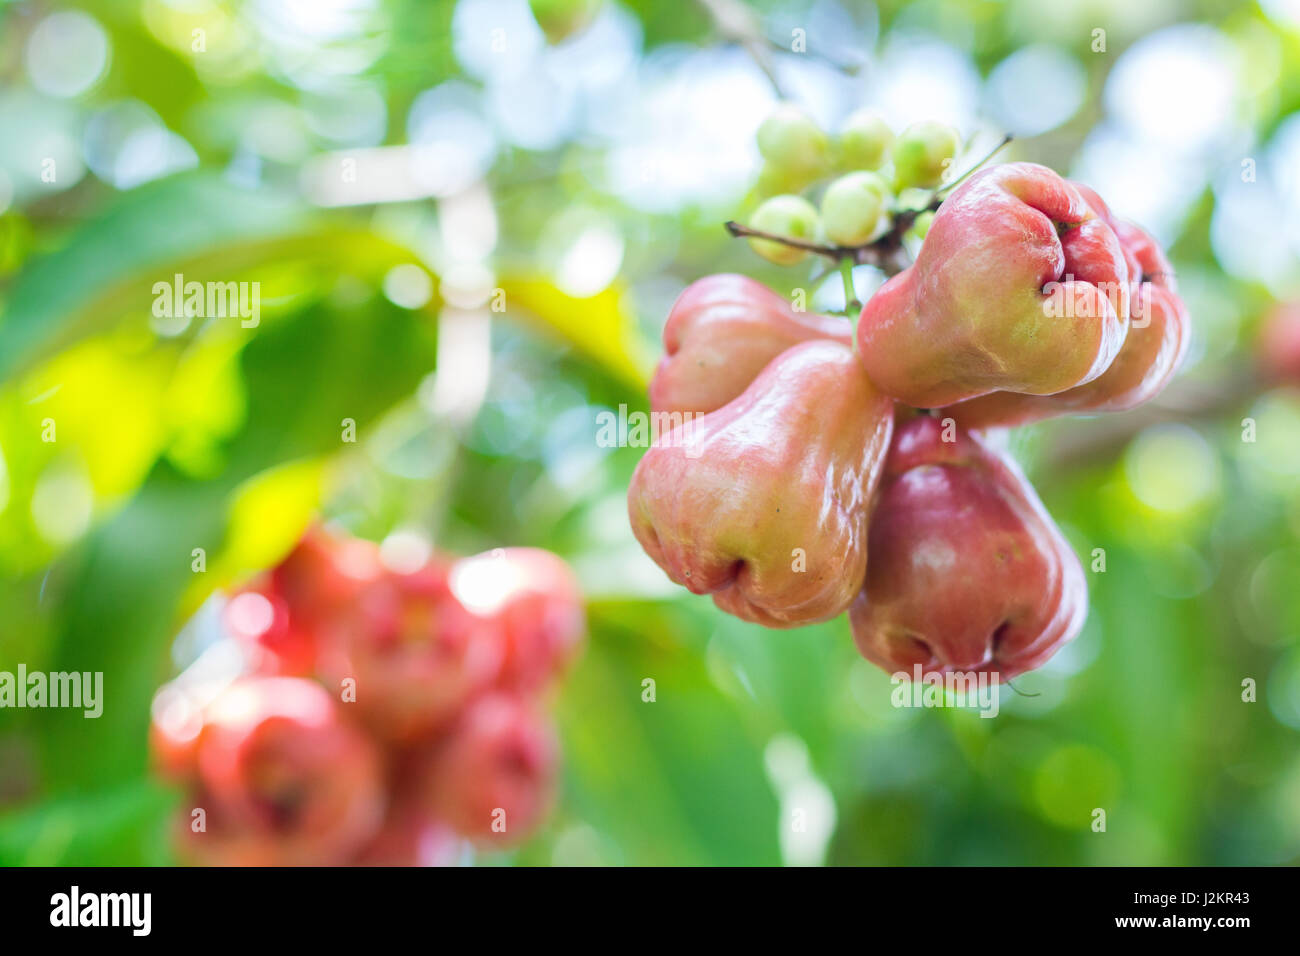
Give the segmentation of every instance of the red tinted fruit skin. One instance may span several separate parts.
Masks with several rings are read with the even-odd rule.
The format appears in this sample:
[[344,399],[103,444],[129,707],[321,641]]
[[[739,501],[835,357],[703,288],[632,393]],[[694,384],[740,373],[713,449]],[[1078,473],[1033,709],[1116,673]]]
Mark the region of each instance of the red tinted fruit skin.
[[957,430],[955,442],[943,442],[944,427],[938,419],[921,416],[902,427],[896,435],[882,483],[870,537],[871,561],[864,586],[849,612],[855,641],[862,655],[889,673],[904,672],[910,677],[919,663],[923,673],[976,672],[1002,681],[1039,666],[1080,631],[1088,609],[1083,568],[1013,461],[993,451],[975,434]]
[[418,792],[425,794],[427,810],[463,836],[482,844],[514,845],[530,835],[543,818],[552,801],[558,763],[559,747],[555,732],[543,714],[527,698],[505,693],[488,693],[471,704],[446,737],[432,746],[425,760],[417,765]]
[[416,570],[404,573],[382,567],[360,586],[352,602],[322,628],[322,675],[330,689],[342,689],[348,679],[355,681],[355,701],[343,704],[356,709],[363,723],[381,738],[393,742],[410,741],[448,724],[470,699],[493,684],[500,674],[504,649],[492,622],[471,612],[452,593],[449,582],[450,562],[438,556]]
[[[211,865],[330,865],[344,862],[378,831],[384,813],[385,799],[380,756],[367,736],[341,719],[335,703],[319,685],[299,678],[246,678],[230,686],[204,710],[204,724],[197,743],[197,786],[179,821],[183,853],[199,863]],[[206,831],[195,833],[192,828],[191,807],[206,810]]]
[[[296,614],[291,614],[288,604],[279,597],[268,578],[263,578],[253,585],[233,595],[226,608],[225,627],[228,633],[247,650],[258,673],[268,676],[309,676],[315,673],[317,661],[317,631]],[[269,627],[255,632],[248,631],[233,612],[240,598],[249,594],[257,594],[271,605],[272,615]]]
[[550,681],[559,677],[580,651],[585,633],[585,615],[582,595],[575,575],[564,560],[547,550],[521,547],[501,549],[458,560],[451,569],[450,590],[463,605],[492,624],[494,635],[503,643],[503,658],[496,686],[528,694],[540,690]]
[[775,359],[740,396],[724,407],[662,437],[644,456],[631,481],[628,502],[632,530],[645,551],[675,582],[698,594],[711,594],[718,607],[738,617],[770,627],[789,627],[829,619],[846,609],[860,585],[867,565],[867,533],[870,505],[893,429],[893,404],[868,381],[848,346],[820,339],[795,346]]
[[455,832],[448,826],[435,820],[420,808],[402,807],[391,810],[378,833],[365,845],[352,861],[352,865],[372,867],[443,867],[455,865],[460,853],[461,843]]
[[[251,652],[256,672],[266,675],[311,676],[318,672],[321,630],[355,601],[366,580],[371,580],[379,568],[378,547],[366,540],[336,536],[322,527],[311,527],[281,562],[231,599],[226,624],[232,637]],[[258,593],[269,601],[274,611],[270,627],[255,633],[246,632],[229,612],[241,593]]]
[[[1134,408],[1159,394],[1176,373],[1185,356],[1190,337],[1188,313],[1177,292],[1173,269],[1156,241],[1137,226],[1122,220],[1111,223],[1133,267],[1129,333],[1119,354],[1103,374],[1087,384],[1051,396],[1034,396],[1005,392],[996,392],[952,406],[944,411],[965,427],[1018,426],[1065,414],[1122,411]],[[1075,183],[1085,195],[1096,195]],[[1100,203],[1099,196],[1089,202]]]
[[156,719],[150,722],[149,745],[151,765],[163,778],[173,782],[191,782],[197,773],[198,731],[180,727],[172,727]]
[[1257,344],[1259,362],[1262,374],[1267,382],[1277,385],[1300,385],[1300,304],[1282,304],[1273,309],[1265,319]]
[[671,310],[663,332],[665,352],[649,387],[652,411],[670,413],[705,413],[715,411],[741,394],[771,361],[790,347],[811,339],[826,338],[847,345],[851,343],[851,326],[845,319],[795,311],[786,299],[751,278],[734,274],[718,274],[699,279],[684,290]]
[[308,530],[298,544],[269,574],[269,587],[288,607],[294,620],[310,628],[318,625],[348,606],[374,577],[380,566],[379,549],[372,541],[333,534],[324,527],[316,526]]
[[293,549],[269,574],[271,589],[299,614],[319,613],[347,599],[343,578],[336,564],[337,553],[346,545],[323,528],[313,527],[307,531]]
[[888,281],[864,306],[857,331],[858,349],[869,376],[884,393],[916,407],[936,408],[999,390],[1048,395],[1086,383],[1102,374],[1118,353],[1126,335],[1130,282],[1124,253],[1115,234],[1073,187],[1050,169],[1030,163],[1011,163],[978,172],[952,194],[937,212],[915,263]]
[[1081,182],[1070,180],[1068,182],[1084,200],[1096,215],[1109,225],[1114,230],[1122,248],[1129,278],[1130,302],[1130,315],[1133,311],[1132,296],[1136,294],[1143,279],[1143,268],[1136,255],[1133,243],[1125,240],[1118,227],[1125,222],[1114,217],[1108,205],[1093,188]]

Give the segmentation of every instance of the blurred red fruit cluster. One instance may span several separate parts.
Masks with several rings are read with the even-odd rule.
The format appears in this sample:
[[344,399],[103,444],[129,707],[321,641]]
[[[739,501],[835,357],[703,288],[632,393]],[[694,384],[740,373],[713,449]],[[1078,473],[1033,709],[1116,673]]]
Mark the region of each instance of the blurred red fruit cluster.
[[586,622],[575,576],[561,558],[540,549],[510,548],[465,558],[432,555],[417,545],[392,549],[314,529],[279,565],[230,598],[222,610],[223,640],[238,650],[236,675],[217,681],[179,677],[155,697],[151,735],[156,764],[164,775],[187,786],[178,827],[183,857],[196,863],[212,865],[436,865],[454,862],[466,840],[486,847],[514,845],[534,831],[549,806],[558,764],[557,738],[542,705],[545,694],[580,650]]
[[1277,306],[1268,313],[1261,328],[1257,347],[1259,362],[1266,380],[1272,384],[1285,385],[1300,385],[1300,303],[1286,303]]

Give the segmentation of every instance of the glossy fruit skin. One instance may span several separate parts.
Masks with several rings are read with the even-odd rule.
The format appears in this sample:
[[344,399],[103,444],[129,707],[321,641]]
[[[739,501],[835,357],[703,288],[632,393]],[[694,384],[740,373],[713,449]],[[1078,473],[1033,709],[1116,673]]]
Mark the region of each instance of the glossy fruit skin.
[[1065,414],[1124,411],[1135,407],[1157,396],[1174,376],[1184,359],[1189,342],[1189,320],[1185,305],[1177,293],[1173,270],[1156,241],[1134,224],[1112,220],[1112,226],[1134,268],[1134,288],[1130,298],[1129,331],[1119,354],[1103,374],[1087,384],[1049,396],[1034,396],[998,391],[944,410],[965,427],[1019,426]]
[[193,833],[188,805],[180,820],[183,850],[196,861],[211,865],[329,865],[342,863],[378,831],[386,805],[380,757],[370,739],[342,719],[334,701],[318,684],[296,678],[245,678],[229,686],[204,709],[203,726],[196,744],[196,788],[191,806],[206,810],[206,831]]
[[959,430],[949,434],[956,441],[944,442],[944,424],[937,418],[922,415],[900,426],[893,443],[871,528],[870,561],[865,584],[849,612],[855,641],[863,656],[888,672],[912,675],[915,664],[925,673],[974,672],[1004,681],[1040,665],[1080,631],[1087,612],[1087,586],[1078,560],[1015,463],[992,449],[978,434]]
[[900,188],[937,186],[943,181],[949,164],[960,148],[960,137],[956,130],[949,126],[933,121],[922,121],[906,128],[893,144],[892,154],[895,171],[895,183]]
[[840,129],[837,139],[837,164],[843,170],[875,170],[883,166],[890,156],[890,151],[895,139],[893,131],[879,114],[869,109],[858,109],[846,118]]
[[471,698],[493,685],[500,675],[505,649],[493,622],[472,612],[458,600],[450,588],[450,561],[438,556],[413,571],[378,570],[359,591],[352,604],[327,624],[322,632],[321,669],[327,687],[340,690],[347,679],[355,680],[356,701],[345,706],[355,707],[364,724],[383,739],[398,742],[411,740],[449,723]]
[[[799,344],[781,354],[733,402],[664,436],[645,454],[631,481],[628,502],[632,530],[645,551],[675,582],[698,594],[711,594],[718,607],[738,617],[778,629],[829,619],[842,612],[852,600],[866,572],[868,514],[893,425],[893,406],[860,371],[850,349],[839,343],[820,340]],[[804,554],[803,570],[795,570],[797,554]]]
[[1267,315],[1261,328],[1257,346],[1258,363],[1265,381],[1277,385],[1300,385],[1300,304],[1283,304],[1277,306]]
[[529,701],[512,694],[493,693],[480,698],[470,706],[444,740],[435,745],[415,772],[420,792],[426,795],[429,812],[469,839],[486,844],[514,845],[529,836],[542,820],[553,799],[559,750],[556,734],[548,720]]
[[[817,210],[808,201],[797,195],[779,195],[766,200],[756,209],[750,219],[750,226],[765,233],[806,242],[816,241],[819,225]],[[777,265],[793,265],[805,260],[809,251],[772,240],[752,237],[748,240],[751,247],[758,255]]]
[[[1129,277],[1130,303],[1130,314],[1136,307],[1131,298],[1139,291],[1139,286],[1143,278],[1143,268],[1136,255],[1136,251],[1132,242],[1126,241],[1120,230],[1120,226],[1125,223],[1114,216],[1108,205],[1094,189],[1086,184],[1075,180],[1066,180],[1083,199],[1097,216],[1108,224],[1120,239]],[[1160,252],[1161,261],[1169,265]],[[1166,273],[1172,281],[1172,270]]]
[[883,178],[872,172],[859,171],[842,176],[828,185],[822,200],[820,214],[824,233],[830,241],[842,246],[856,246],[867,242],[873,237],[886,212],[889,195],[888,187]]
[[937,408],[999,390],[1048,395],[1089,382],[1102,374],[1118,354],[1128,330],[1129,278],[1125,254],[1114,232],[1064,179],[1045,167],[1023,162],[984,169],[959,186],[937,211],[915,263],[885,283],[864,306],[857,331],[858,350],[870,378],[889,395],[916,407]]
[[794,310],[786,299],[751,278],[734,274],[718,274],[699,279],[684,290],[671,310],[663,331],[664,353],[648,389],[653,412],[702,413],[712,412],[739,396],[771,361],[791,346],[813,339],[824,338],[850,345],[851,324],[843,319]]
[[559,677],[580,652],[585,634],[585,613],[578,581],[568,564],[551,552],[536,548],[517,547],[496,550],[455,561],[449,580],[452,595],[472,613],[491,622],[494,638],[502,643],[502,661],[494,686],[523,694],[534,694]]

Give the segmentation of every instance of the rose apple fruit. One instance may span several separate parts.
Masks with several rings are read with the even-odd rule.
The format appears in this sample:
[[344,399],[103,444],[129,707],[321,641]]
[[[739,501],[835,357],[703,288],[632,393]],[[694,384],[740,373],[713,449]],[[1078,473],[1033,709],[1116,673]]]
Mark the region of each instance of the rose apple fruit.
[[871,502],[893,426],[893,405],[863,374],[850,349],[840,343],[819,340],[796,345],[776,358],[736,400],[659,438],[639,463],[629,488],[629,517],[638,542],[672,580],[697,594],[711,594],[716,604],[730,614],[771,627],[789,627],[833,618],[847,607],[862,581],[867,562],[867,528]]
[[889,672],[944,672],[985,673],[1003,681],[1040,665],[1079,632],[1087,613],[1087,589],[1080,563],[1014,462],[994,450],[975,434],[959,430],[945,435],[945,426],[937,417],[919,416],[899,426],[887,463],[870,532],[870,559],[865,584],[849,612],[855,641],[864,657]]

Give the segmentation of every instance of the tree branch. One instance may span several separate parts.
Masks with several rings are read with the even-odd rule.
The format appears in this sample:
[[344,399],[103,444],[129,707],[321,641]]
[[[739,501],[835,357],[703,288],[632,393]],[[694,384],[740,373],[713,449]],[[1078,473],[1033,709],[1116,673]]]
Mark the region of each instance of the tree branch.
[[1004,135],[1000,142],[977,162],[955,179],[936,188],[934,193],[939,194],[949,192],[988,162],[1000,151],[1013,141],[1014,136],[1008,133]]
[[837,265],[844,259],[856,264],[867,264],[875,266],[892,277],[908,265],[903,254],[903,237],[920,212],[937,210],[942,201],[936,193],[924,208],[904,211],[896,215],[889,231],[871,242],[855,246],[825,245],[763,231],[735,221],[728,221],[723,225],[731,236],[738,237],[764,239],[826,257]]
[[723,39],[740,45],[764,74],[778,97],[783,100],[789,98],[777,75],[775,62],[756,13],[742,0],[697,0],[698,4],[708,13],[718,33]]
[[873,241],[855,246],[825,245],[762,231],[735,221],[729,221],[723,224],[731,236],[764,239],[826,257],[837,265],[846,259],[855,264],[872,264],[890,277],[902,271],[909,264],[904,253],[903,237],[921,213],[938,211],[944,200],[943,194],[954,188],[987,162],[1014,138],[1008,133],[996,146],[957,178],[932,190],[928,201],[921,207],[901,211],[896,214],[889,230]]

